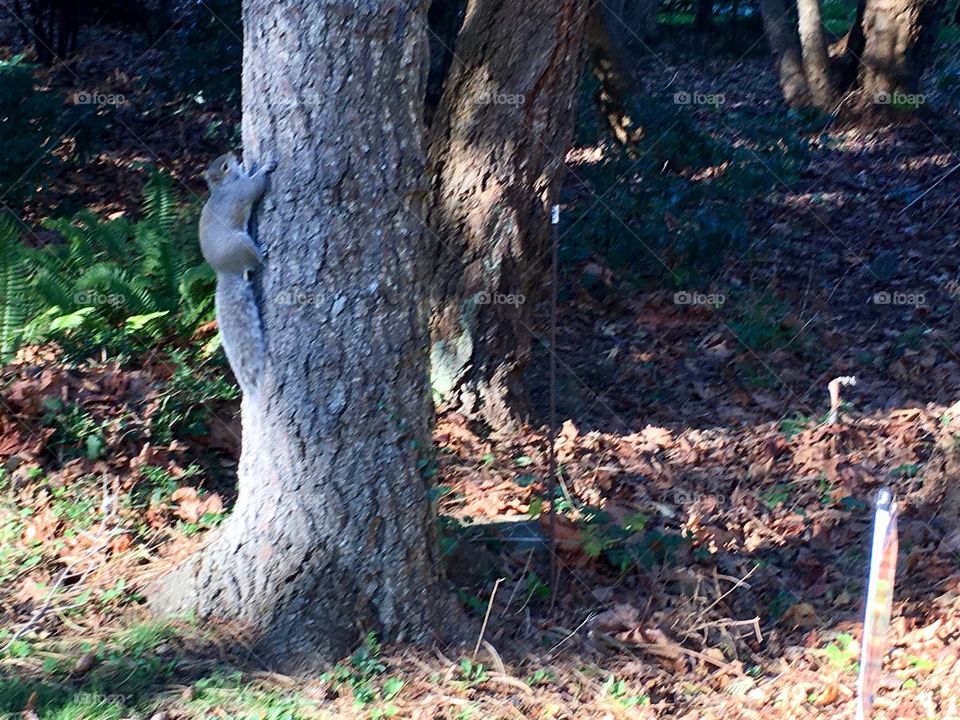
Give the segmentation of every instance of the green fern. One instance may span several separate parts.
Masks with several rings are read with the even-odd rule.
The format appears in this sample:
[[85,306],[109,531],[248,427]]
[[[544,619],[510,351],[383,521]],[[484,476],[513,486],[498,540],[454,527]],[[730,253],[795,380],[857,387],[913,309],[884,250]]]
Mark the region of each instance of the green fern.
[[173,178],[167,174],[153,170],[150,177],[144,187],[144,195],[143,206],[145,221],[155,225],[168,235],[172,234],[177,223],[180,218],[180,200],[173,188]]
[[13,222],[4,216],[0,221],[0,360],[6,362],[15,351],[28,313],[28,277],[19,242],[19,234]]
[[[76,293],[71,279],[47,266],[36,263],[35,268],[35,276],[33,282],[33,294],[38,304],[44,308],[58,307],[65,310],[76,307],[74,297]],[[36,257],[32,255],[31,260]]]
[[188,269],[181,275],[178,290],[182,307],[182,320],[184,328],[192,328],[214,315],[214,295],[216,276],[212,268],[206,264],[201,264]]
[[156,305],[165,309],[175,309],[179,300],[178,286],[180,277],[187,268],[181,266],[182,257],[171,236],[163,233],[156,227],[143,224],[137,228],[136,242],[142,255],[142,261],[140,265],[140,272],[143,277],[149,278],[154,292]]
[[124,316],[156,311],[149,288],[138,285],[130,273],[112,262],[101,262],[86,270],[76,281],[76,296],[74,300],[76,305],[102,308],[105,315]]
[[[144,188],[141,219],[134,223],[122,216],[107,220],[86,209],[68,218],[44,219],[41,225],[59,234],[63,240],[37,250],[19,249],[32,271],[33,280],[24,293],[34,300],[26,327],[28,338],[39,340],[57,338],[63,348],[71,344],[79,352],[88,352],[93,346],[122,347],[139,337],[132,347],[164,337],[191,333],[198,324],[213,316],[213,272],[202,263],[196,235],[196,204],[182,204],[170,176],[153,170]],[[10,318],[22,337],[25,317]],[[28,277],[21,269],[19,280]]]

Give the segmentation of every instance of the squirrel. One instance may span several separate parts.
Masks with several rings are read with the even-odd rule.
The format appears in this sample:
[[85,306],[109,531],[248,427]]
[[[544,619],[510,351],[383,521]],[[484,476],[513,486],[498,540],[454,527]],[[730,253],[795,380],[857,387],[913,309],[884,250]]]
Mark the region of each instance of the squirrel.
[[265,255],[248,232],[248,224],[253,206],[265,191],[268,175],[276,166],[271,161],[248,175],[234,153],[227,153],[216,159],[203,174],[211,193],[201,212],[199,224],[199,237],[202,255],[216,273],[215,305],[221,340],[230,365],[244,395],[250,396],[256,393],[262,376],[264,361],[264,342],[259,310],[249,274],[263,263]]

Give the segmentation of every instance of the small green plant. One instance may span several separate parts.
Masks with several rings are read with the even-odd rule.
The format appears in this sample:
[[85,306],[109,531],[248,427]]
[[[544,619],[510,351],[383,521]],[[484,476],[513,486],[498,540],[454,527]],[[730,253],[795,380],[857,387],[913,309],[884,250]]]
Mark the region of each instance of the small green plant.
[[150,435],[161,442],[169,442],[172,438],[184,435],[197,435],[206,432],[212,406],[219,402],[233,400],[239,397],[238,387],[218,369],[208,367],[194,360],[188,351],[174,350],[170,354],[175,370],[160,394],[155,408],[149,417],[148,424]]
[[260,718],[272,720],[296,720],[321,716],[317,705],[296,692],[274,688],[264,682],[249,678],[239,671],[220,671],[196,681],[192,686],[194,697],[189,701],[190,717],[201,717]]
[[792,490],[789,485],[781,484],[777,484],[760,495],[760,499],[768,508],[772,510],[787,503],[790,499],[792,494]]
[[486,668],[482,663],[478,663],[468,658],[462,658],[459,664],[460,678],[469,688],[486,682],[488,678],[488,673]]
[[527,684],[533,686],[544,685],[558,682],[557,675],[551,669],[541,668],[535,671],[530,675],[526,679]]
[[526,600],[535,599],[546,602],[550,597],[550,586],[542,580],[536,571],[531,571],[526,577]]
[[630,514],[616,523],[606,511],[587,507],[581,509],[580,526],[584,553],[590,557],[603,558],[621,573],[635,566],[649,569],[655,565],[668,565],[676,562],[679,550],[690,542],[682,536],[654,528],[647,528],[647,518],[639,513]]
[[791,440],[801,433],[811,423],[811,417],[800,414],[795,414],[794,416],[781,420],[779,424],[780,431],[788,441]]
[[469,592],[462,588],[457,588],[457,596],[460,602],[475,615],[482,618],[484,616],[487,604],[479,596],[474,593]]
[[649,704],[649,697],[646,695],[633,694],[625,681],[618,679],[613,675],[610,675],[603,685],[604,691],[614,699],[621,707],[627,708]]
[[891,471],[891,475],[895,478],[900,479],[911,479],[917,476],[920,468],[918,464],[914,463],[909,463],[907,464],[903,464],[895,468]]
[[787,331],[785,323],[791,312],[787,302],[768,293],[738,298],[728,305],[732,315],[726,325],[738,343],[755,352],[770,351],[785,347],[791,342],[791,334]]
[[26,262],[19,254],[19,241],[17,229],[9,218],[0,216],[0,258],[3,262],[0,266],[0,363],[8,361],[15,352],[23,326],[27,318],[28,272]]
[[924,344],[925,327],[921,326],[911,326],[898,335],[894,352],[897,357],[902,356],[906,351],[913,350],[918,350],[922,348]]
[[[350,687],[356,705],[370,705],[378,702],[389,703],[398,695],[404,684],[399,678],[388,677],[381,683],[377,682],[387,669],[381,659],[382,648],[373,632],[366,635],[362,644],[352,655],[348,664],[338,664],[330,671],[322,675],[320,679],[335,688],[342,686]],[[392,714],[389,705],[384,708],[374,709],[375,717],[388,717]]]
[[937,666],[936,662],[929,659],[912,655],[908,655],[906,659],[910,667],[922,671],[926,672],[934,670]]
[[72,458],[84,456],[91,460],[96,460],[103,451],[104,426],[92,414],[81,405],[72,403],[65,404],[58,397],[46,397],[44,401],[45,412],[41,420],[42,424],[54,431],[48,442],[48,447],[63,458]]
[[848,634],[842,633],[837,636],[835,641],[824,648],[823,653],[830,665],[844,672],[848,672],[853,673],[857,672],[858,666],[857,650],[853,643],[853,638]]
[[818,479],[817,488],[821,504],[824,506],[829,506],[833,501],[833,495],[835,488],[833,483],[828,480],[825,473],[821,473]]

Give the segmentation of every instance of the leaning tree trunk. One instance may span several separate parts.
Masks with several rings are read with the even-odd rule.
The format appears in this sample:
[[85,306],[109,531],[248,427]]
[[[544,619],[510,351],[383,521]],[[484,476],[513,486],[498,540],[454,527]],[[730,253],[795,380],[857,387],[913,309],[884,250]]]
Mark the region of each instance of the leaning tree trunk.
[[785,0],[760,0],[759,4],[765,33],[771,50],[776,60],[781,91],[788,106],[793,107],[803,107],[809,104],[811,95],[804,69],[799,39]]
[[499,429],[510,425],[526,412],[526,396],[522,374],[529,357],[532,301],[542,283],[550,204],[556,198],[566,151],[572,135],[587,3],[583,0],[470,0],[458,40],[454,60],[430,134],[430,156],[434,169],[430,226],[435,236],[431,359],[434,388],[444,403]]
[[865,42],[861,65],[860,82],[865,101],[886,104],[899,95],[916,95],[920,77],[926,66],[937,35],[944,0],[867,0],[864,16],[864,28]]
[[835,96],[831,66],[823,25],[820,0],[797,0],[798,18],[798,27],[802,56],[807,83],[814,106],[825,111],[833,110],[835,102]]
[[429,396],[425,307],[422,299],[423,239],[419,202],[425,193],[422,111],[426,65],[425,4],[402,0],[317,2],[313,0],[248,0],[244,1],[243,135],[246,158],[275,157],[278,163],[259,218],[259,242],[269,251],[259,282],[267,361],[258,397],[243,399],[243,444],[236,509],[204,549],[164,580],[153,606],[163,612],[196,611],[199,616],[237,620],[255,633],[262,656],[281,668],[319,666],[343,656],[368,629],[389,640],[428,640],[441,621],[454,615],[439,581],[427,489],[417,466],[428,451]]

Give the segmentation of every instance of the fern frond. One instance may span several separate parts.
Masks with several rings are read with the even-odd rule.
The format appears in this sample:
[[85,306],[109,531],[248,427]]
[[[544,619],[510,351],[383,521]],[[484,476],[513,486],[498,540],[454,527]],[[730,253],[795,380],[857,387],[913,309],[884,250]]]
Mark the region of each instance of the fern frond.
[[33,281],[33,294],[44,307],[58,307],[65,311],[75,308],[77,304],[75,298],[76,292],[70,279],[65,277],[62,273],[45,266],[38,269]]
[[15,352],[28,312],[28,300],[27,296],[28,276],[25,263],[20,252],[19,234],[13,222],[4,216],[0,221],[0,359],[5,360]]
[[179,213],[178,209],[179,199],[173,187],[173,179],[170,175],[154,169],[144,187],[144,196],[143,203],[144,217],[142,222],[158,227],[168,234],[172,232],[177,222]]
[[179,288],[180,301],[181,327],[190,331],[202,322],[212,319],[214,311],[214,297],[216,278],[214,271],[206,264],[201,264],[188,269],[181,276]]
[[143,294],[129,274],[125,270],[114,263],[102,262],[91,267],[78,278],[76,285],[79,305],[93,306],[109,315],[121,314],[125,316],[147,312],[152,310],[144,301]]
[[155,300],[159,306],[175,309],[178,298],[178,288],[180,273],[178,249],[171,243],[171,235],[157,227],[141,223],[136,230],[136,242],[141,254],[142,259],[139,271],[139,276],[150,279]]

